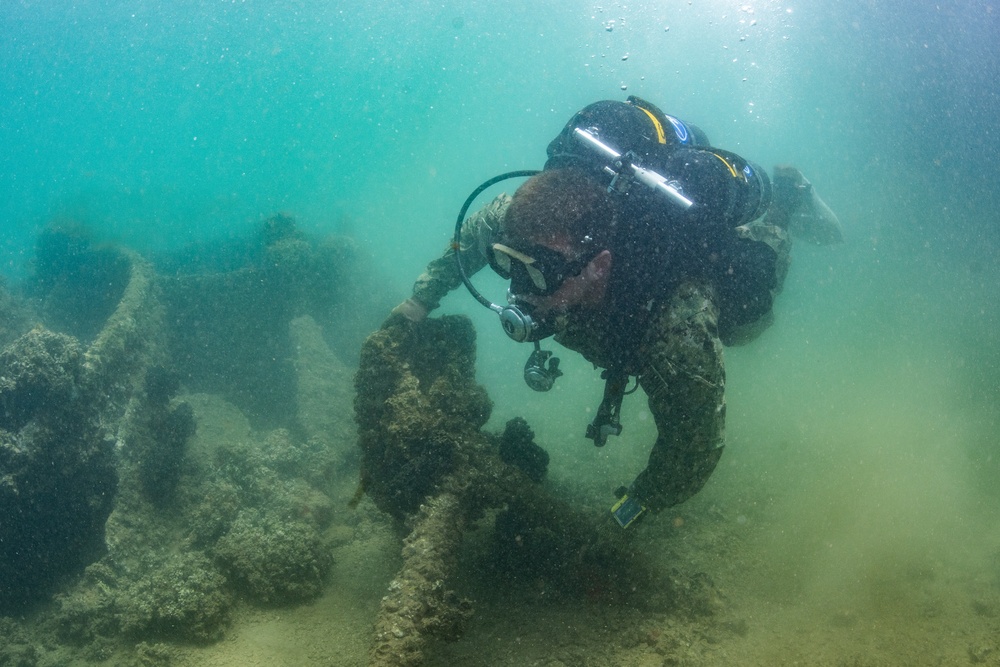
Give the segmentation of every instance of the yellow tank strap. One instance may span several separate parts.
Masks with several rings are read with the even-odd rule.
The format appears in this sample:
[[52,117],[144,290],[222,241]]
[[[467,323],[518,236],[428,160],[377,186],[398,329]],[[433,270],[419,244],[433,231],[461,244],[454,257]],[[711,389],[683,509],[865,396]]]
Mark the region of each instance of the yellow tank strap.
[[739,178],[739,175],[731,164],[721,156],[715,153],[711,153],[726,165],[731,174],[735,178]]
[[666,140],[664,129],[661,123],[652,112],[638,105],[635,106],[641,110],[650,118],[656,130],[658,143],[665,144]]

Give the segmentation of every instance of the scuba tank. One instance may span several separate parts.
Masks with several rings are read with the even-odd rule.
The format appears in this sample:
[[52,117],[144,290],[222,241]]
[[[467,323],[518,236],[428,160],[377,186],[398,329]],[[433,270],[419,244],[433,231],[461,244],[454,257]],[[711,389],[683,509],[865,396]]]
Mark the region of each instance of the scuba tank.
[[765,171],[734,153],[711,147],[707,136],[699,127],[663,113],[655,105],[631,95],[626,102],[600,101],[589,105],[575,114],[548,146],[546,168],[583,167],[612,178],[608,185],[638,206],[656,205],[650,188],[636,188],[620,177],[614,179],[612,160],[607,152],[595,150],[590,141],[580,141],[584,135],[627,159],[632,165],[654,172],[674,183],[680,194],[697,205],[683,208],[688,215],[703,220],[725,221],[727,227],[732,228],[751,221],[763,214],[770,202],[770,183]]

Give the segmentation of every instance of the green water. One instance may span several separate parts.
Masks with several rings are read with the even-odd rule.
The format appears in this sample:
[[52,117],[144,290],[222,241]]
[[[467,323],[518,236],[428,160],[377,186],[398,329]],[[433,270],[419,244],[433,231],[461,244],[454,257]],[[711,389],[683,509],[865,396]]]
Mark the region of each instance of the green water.
[[[545,146],[577,109],[594,100],[638,95],[703,128],[715,143],[765,165],[790,162],[801,169],[841,219],[848,242],[832,249],[797,244],[774,326],[749,347],[727,350],[728,448],[704,495],[750,531],[749,539],[767,559],[758,586],[779,601],[803,594],[845,606],[910,570],[960,571],[994,595],[1000,583],[1000,485],[1000,351],[997,157],[1000,11],[987,1],[937,3],[653,1],[621,3],[511,1],[370,3],[299,1],[155,2],[5,0],[0,5],[0,269],[13,284],[28,273],[36,233],[51,219],[79,219],[104,238],[153,254],[208,240],[239,238],[272,212],[288,212],[310,234],[342,233],[356,238],[377,278],[379,308],[407,297],[412,281],[447,242],[459,204],[478,183],[503,170],[541,167]],[[492,315],[460,291],[445,299],[442,312],[470,314],[479,330],[479,374],[497,405],[492,425],[522,414],[552,455],[552,476],[586,495],[606,495],[640,471],[655,433],[640,395],[626,401],[624,435],[599,451],[581,436],[603,389],[596,370],[563,350],[564,379],[543,398],[524,388],[520,371],[529,350],[506,339]],[[503,285],[482,275],[476,280],[499,299]],[[378,321],[382,312],[356,312],[359,319]]]

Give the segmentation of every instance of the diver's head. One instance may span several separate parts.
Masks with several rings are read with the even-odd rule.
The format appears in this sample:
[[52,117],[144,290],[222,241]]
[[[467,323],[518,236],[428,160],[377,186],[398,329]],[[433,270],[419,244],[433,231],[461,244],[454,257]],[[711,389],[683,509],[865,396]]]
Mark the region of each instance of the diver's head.
[[578,168],[561,168],[543,171],[527,181],[517,190],[505,215],[497,242],[493,244],[490,255],[490,264],[498,274],[511,281],[510,292],[512,302],[530,310],[537,320],[573,307],[598,307],[606,293],[612,258],[611,246],[617,224],[616,208],[605,186],[589,173]]

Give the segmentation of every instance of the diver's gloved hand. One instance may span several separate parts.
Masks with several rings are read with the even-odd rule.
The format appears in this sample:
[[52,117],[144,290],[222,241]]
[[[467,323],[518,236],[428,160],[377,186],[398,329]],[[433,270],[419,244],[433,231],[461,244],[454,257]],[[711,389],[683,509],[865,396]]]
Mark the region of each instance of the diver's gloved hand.
[[628,487],[619,487],[615,492],[619,499],[612,507],[610,511],[616,522],[624,529],[630,526],[646,514],[647,508],[643,502],[635,493],[634,484]]
[[786,165],[779,165],[774,168],[773,186],[772,190],[774,199],[771,207],[781,220],[777,222],[795,236],[819,245],[830,245],[843,242],[844,238],[841,225],[836,215],[820,197],[812,185],[797,168]]
[[424,320],[427,316],[429,312],[427,308],[413,298],[408,298],[393,309],[388,317],[383,324],[383,328],[396,322],[401,322],[418,323]]

